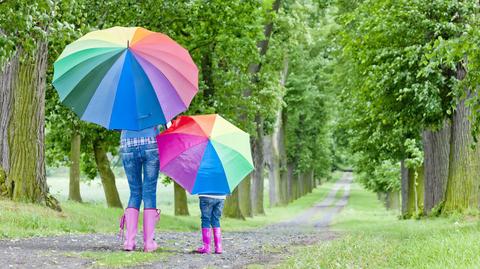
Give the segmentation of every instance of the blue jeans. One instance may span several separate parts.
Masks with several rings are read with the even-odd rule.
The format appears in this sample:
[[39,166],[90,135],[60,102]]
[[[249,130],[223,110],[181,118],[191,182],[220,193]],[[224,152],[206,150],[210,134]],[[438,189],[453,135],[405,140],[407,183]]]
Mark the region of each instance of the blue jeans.
[[[159,172],[159,156],[157,144],[150,144],[121,148],[120,151],[124,168],[128,180],[130,191],[130,196],[128,204],[128,207],[139,209],[142,201],[144,202],[144,208],[156,208],[156,195],[157,183]],[[142,177],[142,169],[143,171],[143,180]]]
[[202,228],[212,228],[210,227],[216,228],[220,227],[220,220],[222,212],[224,205],[224,199],[218,199],[207,197],[199,197],[199,201],[201,213],[201,222]]

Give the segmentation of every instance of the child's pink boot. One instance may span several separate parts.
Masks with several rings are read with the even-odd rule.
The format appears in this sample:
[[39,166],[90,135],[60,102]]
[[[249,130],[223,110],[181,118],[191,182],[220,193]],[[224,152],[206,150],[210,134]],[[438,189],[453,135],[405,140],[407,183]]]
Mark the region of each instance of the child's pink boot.
[[197,249],[196,252],[202,254],[210,254],[211,250],[210,248],[211,236],[210,228],[202,228],[202,236],[203,246]]
[[221,228],[219,227],[214,227],[213,230],[214,237],[215,251],[216,254],[221,254],[223,250],[222,251],[222,247]]

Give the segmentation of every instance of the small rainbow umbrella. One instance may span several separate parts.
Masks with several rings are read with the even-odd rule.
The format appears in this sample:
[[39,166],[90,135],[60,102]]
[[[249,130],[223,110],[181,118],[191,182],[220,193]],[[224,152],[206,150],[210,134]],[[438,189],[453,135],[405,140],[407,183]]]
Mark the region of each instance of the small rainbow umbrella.
[[108,29],[91,32],[67,46],[54,64],[54,74],[53,83],[59,94],[61,101],[70,108],[83,120],[99,124],[109,129],[117,129],[138,130],[160,124],[164,124],[180,113],[186,110],[198,89],[198,70],[187,50],[182,47],[164,34],[152,32],[140,27],[114,27]]
[[172,122],[172,126],[157,136],[160,158],[160,171],[174,180],[191,194],[230,194],[234,189],[253,169],[253,164],[251,155],[249,134],[236,127],[217,114],[189,116],[181,116]]

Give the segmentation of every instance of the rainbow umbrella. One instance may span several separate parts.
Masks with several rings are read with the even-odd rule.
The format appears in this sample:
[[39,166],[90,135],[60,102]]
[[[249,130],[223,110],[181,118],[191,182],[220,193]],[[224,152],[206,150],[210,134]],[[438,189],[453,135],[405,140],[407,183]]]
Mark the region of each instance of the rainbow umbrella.
[[164,124],[180,113],[186,110],[198,89],[198,70],[187,50],[182,47],[164,34],[152,32],[140,27],[114,27],[108,29],[91,32],[67,46],[54,64],[54,74],[53,83],[59,94],[61,101],[70,108],[83,120],[99,124],[109,129],[117,129],[138,130],[160,124]]
[[160,158],[160,171],[169,176],[185,189],[192,194],[228,194],[254,169],[251,155],[249,134],[244,132],[218,115],[186,116],[179,116],[166,131],[157,136]]

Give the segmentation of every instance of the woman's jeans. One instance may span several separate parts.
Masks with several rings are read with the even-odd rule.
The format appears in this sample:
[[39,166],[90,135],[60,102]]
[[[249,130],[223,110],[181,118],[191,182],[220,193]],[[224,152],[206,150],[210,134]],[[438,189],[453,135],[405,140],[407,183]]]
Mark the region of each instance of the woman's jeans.
[[199,197],[199,201],[201,213],[201,222],[202,228],[220,228],[220,220],[222,212],[224,205],[224,199],[218,199],[207,197]]
[[[156,195],[157,183],[159,172],[159,156],[157,144],[153,143],[144,145],[120,148],[122,149],[120,151],[124,168],[128,180],[130,191],[130,196],[128,204],[128,208],[134,208],[139,209],[143,199],[144,204],[144,208],[156,208]],[[142,178],[142,169],[143,171],[143,181]]]

